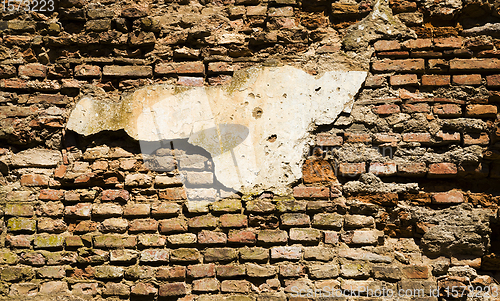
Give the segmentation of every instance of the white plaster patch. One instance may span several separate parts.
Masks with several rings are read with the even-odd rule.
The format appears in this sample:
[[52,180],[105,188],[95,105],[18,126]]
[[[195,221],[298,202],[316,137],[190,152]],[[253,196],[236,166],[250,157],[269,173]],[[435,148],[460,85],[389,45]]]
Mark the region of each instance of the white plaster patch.
[[[364,71],[330,71],[318,78],[294,67],[256,67],[235,73],[232,83],[228,86],[206,87],[182,87],[167,85],[147,86],[136,91],[119,103],[106,102],[86,97],[82,98],[70,115],[67,128],[83,135],[91,135],[101,131],[123,129],[132,137],[141,141],[155,141],[187,138],[189,143],[203,148],[210,153],[215,164],[215,175],[223,185],[244,193],[256,193],[267,190],[280,194],[288,194],[289,185],[302,177],[302,162],[312,140],[311,132],[318,125],[333,123],[341,111],[350,111],[354,98],[368,74]],[[141,143],[143,153],[150,154],[159,143]]]

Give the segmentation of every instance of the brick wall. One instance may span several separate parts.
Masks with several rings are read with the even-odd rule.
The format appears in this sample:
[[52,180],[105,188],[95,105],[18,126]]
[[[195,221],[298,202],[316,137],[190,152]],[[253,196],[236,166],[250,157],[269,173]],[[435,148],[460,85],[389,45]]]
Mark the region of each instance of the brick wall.
[[[101,299],[118,300],[315,300],[296,297],[298,290],[339,289],[433,290],[441,287],[441,298],[434,295],[425,300],[446,300],[452,285],[497,289],[500,250],[498,213],[500,168],[500,129],[498,111],[500,100],[500,67],[498,29],[480,27],[498,21],[498,5],[478,1],[445,7],[434,1],[389,1],[393,13],[417,34],[414,39],[380,38],[369,46],[373,50],[368,77],[349,114],[343,113],[334,124],[316,129],[316,142],[303,166],[304,177],[289,196],[231,194],[209,188],[215,181],[211,159],[181,149],[164,151],[166,171],[151,171],[141,154],[139,144],[120,131],[82,137],[64,129],[69,114],[80,96],[90,94],[108,101],[119,101],[120,94],[145,85],[164,83],[191,86],[228,84],[234,71],[278,60],[284,63],[300,61],[308,50],[321,58],[343,52],[342,39],[346,29],[371,13],[373,1],[334,2],[330,1],[253,0],[174,1],[134,3],[109,1],[62,0],[56,4],[56,12],[0,12],[0,296],[4,298],[41,300],[56,293],[62,300]],[[192,194],[173,172],[181,166]]]

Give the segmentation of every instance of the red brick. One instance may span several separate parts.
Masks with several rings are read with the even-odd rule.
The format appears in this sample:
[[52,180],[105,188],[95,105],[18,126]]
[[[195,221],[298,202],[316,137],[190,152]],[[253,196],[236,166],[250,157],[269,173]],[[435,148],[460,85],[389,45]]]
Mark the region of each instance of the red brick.
[[232,73],[234,70],[233,66],[230,64],[226,62],[216,62],[212,63],[209,63],[208,66],[208,71],[212,73]]
[[374,43],[374,47],[376,51],[386,51],[397,50],[401,49],[401,46],[399,42],[394,40],[380,40]]
[[202,77],[195,77],[183,76],[179,76],[178,78],[177,85],[184,86],[196,87],[200,87],[204,86],[204,78]]
[[422,59],[415,59],[393,60],[387,59],[385,60],[381,60],[373,62],[372,67],[373,70],[379,72],[406,72],[425,71],[425,61]]
[[75,77],[100,77],[101,75],[101,71],[99,66],[85,65],[79,65],[75,67]]
[[438,104],[433,106],[433,113],[441,117],[459,117],[462,115],[462,111],[461,107],[455,104]]
[[67,168],[67,165],[59,165],[54,171],[54,178],[58,179],[62,179],[65,176]]
[[366,163],[362,162],[360,163],[341,163],[339,166],[339,175],[343,177],[353,177],[358,176],[364,173],[366,173]]
[[396,163],[390,162],[384,163],[380,163],[376,162],[374,163],[370,163],[369,170],[369,172],[379,176],[390,176],[396,174]]
[[150,204],[133,204],[129,203],[124,207],[123,214],[125,216],[131,216],[135,217],[144,216],[149,216],[151,209]]
[[44,175],[33,174],[30,174],[26,175],[22,175],[21,178],[21,182],[20,180],[21,185],[29,187],[44,186],[48,186],[49,182],[49,177],[48,177]]
[[24,76],[41,78],[45,78],[47,74],[47,67],[44,65],[37,63],[29,63],[31,64],[20,65],[18,70],[19,76]]
[[203,244],[224,244],[227,242],[227,238],[226,234],[222,232],[214,231],[202,230],[202,231],[198,233],[198,243]]
[[72,206],[66,206],[64,212],[65,216],[75,218],[90,218],[91,214],[91,212],[92,204],[88,203],[79,203],[79,204]]
[[432,203],[435,204],[456,204],[463,203],[464,201],[464,197],[461,191],[455,190],[451,190],[451,191],[440,193],[436,193],[432,194]]
[[408,58],[410,54],[409,53],[408,51],[383,51],[385,52],[380,52],[378,53],[378,57],[383,58]]
[[200,278],[215,277],[215,264],[209,263],[211,264],[205,264],[189,265],[187,268],[187,274],[189,277],[196,278]]
[[436,48],[444,49],[457,48],[461,48],[462,46],[462,38],[460,37],[450,37],[446,38],[434,38],[434,44]]
[[443,86],[450,85],[450,75],[423,75],[422,78],[422,86]]
[[464,140],[463,142],[464,146],[473,145],[487,146],[488,145],[490,141],[489,137],[487,133],[483,132],[484,133],[464,133]]
[[471,70],[480,71],[496,71],[500,70],[500,59],[492,58],[487,58],[483,59],[455,59],[450,61],[450,70],[462,70],[473,71]]
[[457,132],[453,133],[445,133],[441,131],[437,133],[436,136],[442,143],[455,143],[460,142],[461,137],[460,133]]
[[64,191],[60,190],[55,190],[43,189],[45,190],[41,190],[38,198],[39,200],[48,201],[56,201],[61,200],[64,195]]
[[245,244],[252,244],[256,242],[256,235],[253,231],[249,230],[230,230],[228,236],[228,242],[230,243]]
[[406,266],[402,268],[403,274],[407,279],[425,279],[429,278],[429,271],[427,266],[413,265],[409,266]]
[[159,296],[161,297],[182,296],[187,294],[187,287],[185,283],[183,282],[175,282],[173,283],[169,283],[161,284],[159,288]]
[[386,75],[370,75],[366,78],[365,82],[365,86],[368,87],[372,88],[379,87],[383,87],[386,83]]
[[400,111],[400,109],[398,105],[392,104],[383,104],[385,105],[380,105],[372,108],[372,111],[377,114],[382,115],[388,115],[401,112]]
[[434,71],[447,71],[449,68],[449,61],[444,59],[430,59],[429,61],[428,59],[429,70]]
[[370,134],[366,133],[351,133],[349,132],[344,134],[345,140],[345,142],[350,143],[370,143],[372,142],[372,138]]
[[390,84],[393,86],[414,85],[417,85],[418,83],[418,78],[416,74],[407,74],[403,75],[394,75],[390,77]]
[[293,192],[293,196],[296,198],[329,198],[330,196],[330,191],[328,187],[313,187],[297,186],[299,187],[294,187]]
[[137,296],[148,296],[152,297],[157,295],[158,294],[158,290],[153,284],[149,283],[147,283],[139,282],[139,283],[131,287],[131,294]]
[[403,164],[398,164],[397,168],[398,170],[398,175],[405,176],[425,176],[427,171],[426,164],[424,163],[401,163]]
[[111,76],[132,77],[148,77],[152,76],[152,67],[148,66],[122,66],[112,65],[108,65],[103,67],[103,75],[106,76]]
[[455,164],[453,163],[432,163],[434,164],[430,164],[429,169],[428,175],[429,177],[448,176],[453,176],[457,174],[457,168]]
[[[17,248],[29,248],[31,245],[34,238],[32,235],[17,235],[11,236],[13,235],[7,235],[6,238],[6,242],[10,247]],[[45,259],[42,255],[41,258],[44,262]]]
[[473,86],[477,85],[481,85],[482,78],[480,74],[471,74],[467,75],[453,75],[453,84],[458,85],[469,85]]
[[126,190],[105,190],[102,192],[101,199],[103,201],[128,201],[130,197],[129,192]]
[[428,133],[404,133],[402,137],[404,142],[410,142],[429,143],[431,140],[431,135]]
[[[428,50],[424,51],[412,51],[411,53],[411,57],[416,58],[440,58],[444,55],[443,54],[442,52],[431,51]],[[428,60],[431,61],[433,60]]]
[[180,63],[160,63],[155,66],[155,74],[160,75],[178,74],[179,75],[205,75],[205,67],[203,63],[199,62],[182,62]]
[[335,245],[339,243],[339,236],[338,232],[330,231],[324,231],[324,242],[327,244],[333,244]]
[[494,75],[490,75],[486,76],[487,86],[490,87],[500,87],[500,75],[496,74]]
[[286,246],[284,247],[272,247],[271,250],[271,258],[277,260],[300,260],[302,256],[303,251],[301,246]]
[[433,44],[431,39],[416,39],[414,40],[408,40],[403,43],[403,47],[409,49],[429,49],[433,47]]
[[495,118],[498,112],[498,108],[494,105],[467,105],[466,110],[466,117],[490,118]]
[[316,138],[316,145],[321,146],[341,146],[343,143],[343,138],[340,136],[333,134],[318,134]]
[[241,214],[225,214],[221,216],[220,215],[220,219],[221,227],[230,228],[236,228],[247,227],[248,223],[248,220],[247,215]]
[[419,103],[415,104],[403,104],[402,107],[402,111],[405,113],[430,113],[430,106],[426,103]]

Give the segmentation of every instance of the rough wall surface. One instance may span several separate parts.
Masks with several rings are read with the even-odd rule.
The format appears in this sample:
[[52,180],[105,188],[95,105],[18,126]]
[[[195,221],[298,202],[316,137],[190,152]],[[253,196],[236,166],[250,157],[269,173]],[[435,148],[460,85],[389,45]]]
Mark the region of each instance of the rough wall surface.
[[[325,294],[340,288],[342,300],[375,300],[367,291],[395,293],[384,299],[411,300],[499,300],[500,228],[498,217],[500,162],[499,88],[500,6],[496,1],[423,1],[220,0],[139,2],[63,0],[55,4],[55,12],[2,11],[0,25],[0,198],[1,205],[0,266],[0,298],[10,300],[326,300]],[[350,109],[344,112],[331,124],[317,125],[307,130],[313,136],[309,154],[302,157],[302,179],[289,184],[291,195],[230,193],[214,188],[218,184],[211,155],[182,141],[157,149],[152,159],[143,156],[141,143],[120,130],[113,129],[84,136],[67,128],[68,118],[80,99],[92,98],[113,107],[129,94],[150,85],[213,86],[230,84],[235,71],[251,67],[292,65],[318,77],[334,70],[362,70],[370,72]]]

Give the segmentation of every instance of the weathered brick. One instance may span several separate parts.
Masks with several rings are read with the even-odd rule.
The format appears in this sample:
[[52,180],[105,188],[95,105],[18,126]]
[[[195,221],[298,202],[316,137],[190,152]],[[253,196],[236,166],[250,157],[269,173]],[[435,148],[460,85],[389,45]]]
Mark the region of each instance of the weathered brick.
[[37,277],[49,279],[61,279],[65,277],[66,275],[66,268],[63,266],[46,266],[38,269],[37,270]]
[[163,190],[159,190],[158,192],[159,194],[159,198],[163,200],[175,201],[178,200],[183,200],[187,199],[186,189],[182,187],[174,187],[170,188],[167,188]]
[[130,203],[125,206],[123,211],[123,215],[127,217],[146,217],[150,215],[151,208],[151,204],[130,204]]
[[235,260],[237,257],[238,253],[236,249],[228,248],[212,248],[206,250],[204,256],[206,262],[225,262]]
[[195,280],[193,281],[192,290],[194,292],[215,292],[219,291],[220,287],[220,284],[218,280],[214,278],[205,278],[203,279]]
[[279,272],[280,276],[285,277],[301,277],[305,275],[305,268],[303,265],[297,264],[285,264],[279,266]]
[[41,190],[38,198],[39,200],[48,201],[56,201],[61,200],[64,194],[64,191],[60,190],[42,189],[44,190]]
[[50,185],[49,184],[49,177],[44,175],[34,174],[30,174],[26,175],[22,175],[21,178],[21,182],[20,180],[21,185],[29,187],[46,186]]
[[372,63],[372,69],[377,72],[406,72],[425,71],[425,61],[422,59],[414,59],[394,60],[390,60],[386,59],[384,60],[379,60]]
[[169,283],[161,284],[159,288],[159,296],[161,297],[182,296],[187,294],[187,287],[185,283],[183,282],[175,282],[173,283]]
[[67,228],[67,224],[61,219],[41,218],[40,218],[37,223],[37,228],[39,232],[60,233],[64,232]]
[[322,234],[320,230],[308,228],[294,228],[290,229],[290,241],[296,242],[311,243],[319,242],[322,237]]
[[104,296],[115,296],[128,297],[130,294],[130,288],[127,284],[110,282],[106,282],[105,284],[105,288],[103,292]]
[[441,117],[460,117],[462,113],[461,107],[455,104],[437,104],[433,106],[433,113]]
[[161,267],[156,270],[156,274],[155,275],[157,279],[164,280],[180,280],[185,279],[186,275],[186,267],[182,266],[175,266],[171,267]]
[[383,266],[374,266],[373,268],[372,266],[372,271],[374,278],[379,279],[393,281],[402,279],[401,278],[401,271],[399,267]]
[[286,231],[278,230],[260,230],[257,237],[258,241],[258,242],[263,243],[275,244],[280,243],[286,243],[288,240],[288,235]]
[[227,199],[214,202],[210,205],[211,210],[214,212],[225,212],[223,213],[232,212],[240,212],[242,208],[242,204],[240,200],[236,200]]
[[[21,235],[18,234],[14,235],[7,235],[6,237],[6,241],[7,245],[16,248],[29,248],[34,238],[32,235]],[[34,229],[36,228],[35,224],[33,228]],[[35,230],[31,231],[32,232]]]
[[360,163],[341,163],[339,166],[339,175],[345,177],[355,177],[360,175],[364,173],[366,173],[366,163],[362,162]]
[[487,133],[483,132],[481,133],[464,133],[463,138],[463,142],[464,146],[473,145],[478,145],[485,146],[489,144],[490,140],[490,139]]
[[451,191],[440,193],[436,193],[432,194],[432,203],[437,204],[459,204],[465,202],[464,198],[463,193],[457,190],[451,190]]
[[103,76],[109,76],[132,77],[148,77],[152,76],[152,66],[122,66],[112,65],[108,65],[103,67]]
[[196,265],[191,265],[187,267],[187,274],[189,277],[196,278],[202,278],[215,277],[216,272],[215,268],[215,264],[198,264]]
[[246,267],[245,265],[235,264],[227,264],[229,265],[225,265],[217,266],[216,268],[217,276],[220,278],[232,278],[236,277],[243,276],[246,274]]
[[250,247],[244,247],[239,250],[241,260],[244,261],[249,261],[260,262],[267,261],[269,257],[269,250],[268,248],[256,247],[248,248]]
[[290,246],[285,246],[283,247],[272,247],[271,250],[271,258],[275,260],[300,260],[302,256],[302,251],[303,253],[302,247]]
[[133,219],[129,224],[129,229],[127,229],[131,232],[149,232],[153,231],[154,232],[158,230],[158,221],[157,221],[153,219]]
[[35,232],[36,228],[36,220],[27,218],[20,217],[16,217],[14,218],[10,218],[7,222],[7,228],[8,232],[18,232],[31,233]]
[[138,240],[139,246],[146,247],[160,247],[165,246],[166,242],[166,238],[164,235],[152,234],[144,234],[138,236]]
[[64,294],[69,292],[68,287],[68,283],[64,281],[48,281],[50,282],[45,282],[41,284],[39,292],[40,294],[44,294],[48,295],[49,294]]
[[101,195],[101,200],[104,201],[123,201],[125,202],[129,200],[130,196],[128,191],[126,190],[104,190]]
[[391,176],[395,174],[396,174],[396,163],[392,162],[388,162],[384,163],[374,162],[375,163],[370,163],[369,170],[369,172],[379,176]]
[[19,297],[23,298],[30,297],[34,297],[38,294],[39,286],[38,284],[34,283],[12,283],[10,287],[9,296],[12,297]]
[[45,78],[47,75],[47,68],[45,65],[38,63],[28,63],[30,64],[20,65],[19,67],[19,71],[18,69],[19,76],[24,76],[40,78]]
[[13,216],[28,217],[33,216],[34,212],[34,209],[32,204],[15,203],[8,203],[5,205],[4,214],[6,216]]
[[324,242],[327,244],[331,244],[335,245],[339,243],[339,236],[338,232],[330,231],[324,231]]
[[309,274],[312,279],[325,279],[334,278],[338,276],[339,274],[339,268],[338,264],[315,264],[308,267]]
[[[128,229],[129,223],[127,220],[120,218],[110,218],[104,220],[99,226],[99,230],[103,232],[109,232],[124,233]],[[84,222],[80,222],[73,232],[90,232],[95,230],[95,222],[84,223]]]
[[359,13],[359,6],[358,4],[344,3],[332,3],[331,6],[332,11],[332,15],[337,16],[355,15]]
[[250,293],[251,289],[251,283],[246,280],[223,280],[221,284],[221,290],[222,292],[233,293]]
[[413,265],[409,266],[406,266],[402,268],[403,275],[408,279],[425,279],[429,278],[429,270],[427,266],[417,265]]
[[190,229],[191,228],[196,229],[205,228],[212,229],[216,227],[217,227],[218,222],[218,218],[210,215],[200,215],[202,216],[197,216],[189,219],[188,224]]
[[374,43],[374,47],[376,51],[384,51],[399,50],[401,47],[400,43],[398,41],[390,40],[380,40]]
[[453,76],[452,80],[454,85],[469,85],[476,86],[481,84],[482,79],[481,74],[470,74],[466,75],[453,75]]
[[455,176],[457,173],[457,168],[455,164],[453,163],[434,163],[429,165],[428,177],[452,176]]
[[188,230],[188,224],[186,219],[182,218],[174,218],[172,219],[160,220],[159,225],[160,232],[164,233],[168,233],[185,232]]
[[64,242],[65,240],[64,236],[58,235],[36,235],[34,239],[34,247],[36,248],[49,249],[57,248],[61,248],[64,246]]
[[92,207],[92,215],[95,216],[102,216],[113,217],[120,216],[123,214],[123,210],[121,206],[117,204],[109,203],[102,203],[100,204],[93,204]]
[[445,86],[450,85],[451,79],[450,75],[423,75],[422,78],[422,86]]
[[140,257],[140,261],[143,262],[150,262],[154,263],[163,262],[168,262],[169,260],[169,251],[164,249],[148,249],[141,251]]
[[225,233],[221,232],[214,231],[202,230],[202,231],[198,233],[198,243],[203,244],[223,244],[227,243],[227,237]]
[[201,254],[200,253],[197,249],[189,248],[181,248],[173,250],[172,249],[170,256],[170,262],[199,262],[201,258]]
[[343,216],[337,213],[319,213],[314,215],[313,220],[313,226],[321,228],[332,229],[339,229],[342,227],[343,221]]
[[117,235],[111,234],[106,235],[102,235],[94,236],[93,239],[94,243],[94,247],[99,248],[132,248],[136,246],[136,237],[134,236]]
[[476,71],[498,71],[500,68],[500,59],[492,58],[487,58],[483,59],[454,59],[450,61],[450,69],[453,70]]
[[460,37],[448,37],[446,38],[434,38],[434,46],[437,48],[444,48],[448,49],[451,48],[461,48],[462,46],[462,38]]
[[75,77],[100,77],[101,75],[101,71],[99,66],[87,65],[79,65],[75,67]]
[[398,175],[407,176],[425,176],[427,172],[427,168],[425,163],[401,163],[397,165],[397,173]]
[[343,143],[343,139],[341,136],[329,134],[318,134],[316,137],[316,145],[321,146],[341,146]]
[[205,67],[203,63],[199,62],[183,62],[181,63],[160,63],[155,66],[155,74],[160,75],[168,75],[172,74],[187,75],[205,75]]
[[293,196],[296,198],[329,198],[330,196],[330,189],[327,187],[312,187],[298,186],[293,188]]
[[387,80],[386,81],[387,76],[385,75],[369,75],[365,81],[365,86],[371,88],[383,87],[386,84]]
[[246,227],[248,224],[248,220],[247,215],[239,214],[225,214],[219,217],[219,219],[221,224],[221,227],[228,228],[237,228]]
[[428,133],[404,133],[402,137],[404,142],[410,142],[429,143],[431,140],[431,135]]
[[286,213],[280,216],[282,226],[309,226],[310,224],[310,218],[307,214],[299,213]]
[[354,231],[348,231],[342,234],[341,238],[346,244],[361,245],[377,245],[384,234],[383,231],[375,230],[356,230]]
[[256,235],[253,230],[230,230],[228,234],[228,241],[229,243],[242,244],[252,244],[256,242]]
[[140,296],[154,297],[158,294],[158,290],[153,284],[149,283],[146,283],[140,282],[135,285],[131,287],[131,295]]
[[90,218],[91,214],[92,204],[88,203],[79,203],[79,204],[72,206],[66,206],[65,209],[64,214],[66,217],[75,218]]
[[403,43],[403,48],[410,49],[418,49],[416,50],[423,49],[428,49],[432,48],[433,44],[431,39],[417,39],[413,40],[408,40]]
[[390,77],[390,84],[393,86],[415,85],[418,85],[419,82],[416,74],[405,74],[403,75],[394,75]]
[[329,261],[331,261],[334,257],[333,253],[333,249],[328,247],[306,247],[304,250],[304,259],[307,260]]
[[467,105],[466,110],[466,117],[488,118],[495,118],[498,112],[497,106],[493,105],[488,105],[470,104],[472,105]]

